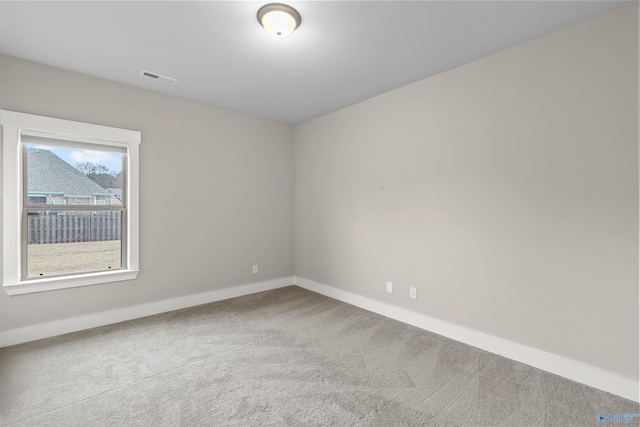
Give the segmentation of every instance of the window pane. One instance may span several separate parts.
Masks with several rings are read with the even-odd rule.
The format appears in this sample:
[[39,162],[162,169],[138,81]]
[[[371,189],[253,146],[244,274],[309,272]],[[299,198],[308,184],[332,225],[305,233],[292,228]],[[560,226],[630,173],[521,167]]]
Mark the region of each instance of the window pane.
[[28,203],[31,204],[45,204],[46,202],[46,196],[30,196],[32,195],[28,196]]
[[27,216],[27,252],[26,261],[28,278],[55,275],[124,268],[122,261],[122,211],[72,212],[55,212],[29,210]]
[[44,203],[48,204],[87,205],[116,205],[121,206],[123,179],[122,167],[124,154],[116,151],[95,150],[28,143],[26,147],[27,189],[27,200],[29,204]]

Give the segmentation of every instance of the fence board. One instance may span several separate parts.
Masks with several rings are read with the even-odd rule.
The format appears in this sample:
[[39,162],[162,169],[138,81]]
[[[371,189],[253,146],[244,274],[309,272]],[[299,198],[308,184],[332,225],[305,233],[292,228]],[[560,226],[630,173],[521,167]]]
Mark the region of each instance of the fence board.
[[28,244],[40,244],[97,241],[121,240],[121,211],[108,211],[90,214],[80,213],[60,213],[53,215],[43,213],[27,215],[27,223]]

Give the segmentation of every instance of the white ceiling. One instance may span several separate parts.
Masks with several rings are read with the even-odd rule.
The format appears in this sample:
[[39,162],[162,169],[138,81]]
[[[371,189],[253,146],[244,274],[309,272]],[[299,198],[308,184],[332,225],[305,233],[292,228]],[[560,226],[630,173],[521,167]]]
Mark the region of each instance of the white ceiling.
[[[21,2],[1,1],[0,6],[0,52],[10,55],[164,93],[292,124],[296,124],[339,109],[387,91],[430,76],[630,3],[612,1],[289,1],[302,15],[301,27],[287,38],[277,39],[267,34],[255,19],[258,9],[269,1],[163,2]],[[179,81],[174,87],[139,76],[141,69],[175,78]]]

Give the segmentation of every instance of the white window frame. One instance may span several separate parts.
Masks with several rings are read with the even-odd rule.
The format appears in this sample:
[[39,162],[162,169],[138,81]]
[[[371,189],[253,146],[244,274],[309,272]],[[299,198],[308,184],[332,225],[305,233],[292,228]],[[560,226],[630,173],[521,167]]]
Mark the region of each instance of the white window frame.
[[[135,279],[139,271],[139,145],[142,141],[140,132],[4,110],[0,110],[0,123],[3,137],[2,162],[3,167],[2,184],[2,237],[3,287],[9,295],[15,295],[100,284]],[[126,244],[127,268],[118,270],[82,273],[52,277],[23,279],[21,272],[21,239],[23,166],[20,136],[22,131],[41,133],[55,138],[84,143],[104,145],[125,148],[127,153],[126,207],[127,205]]]

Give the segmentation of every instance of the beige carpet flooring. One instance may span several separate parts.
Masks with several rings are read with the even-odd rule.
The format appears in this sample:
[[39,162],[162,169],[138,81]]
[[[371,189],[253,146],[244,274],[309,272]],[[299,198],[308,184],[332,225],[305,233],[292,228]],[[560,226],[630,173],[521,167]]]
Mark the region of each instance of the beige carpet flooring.
[[[638,404],[314,293],[294,286],[15,346],[0,350],[0,426],[436,426],[599,426],[599,413],[640,413]],[[630,423],[608,423],[612,426],[638,426],[638,417]]]

